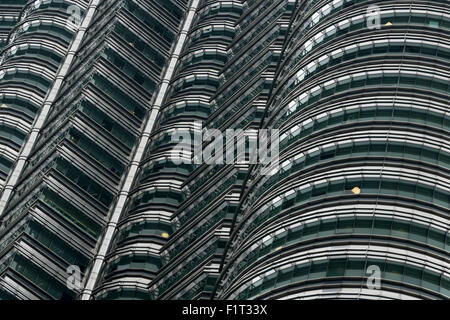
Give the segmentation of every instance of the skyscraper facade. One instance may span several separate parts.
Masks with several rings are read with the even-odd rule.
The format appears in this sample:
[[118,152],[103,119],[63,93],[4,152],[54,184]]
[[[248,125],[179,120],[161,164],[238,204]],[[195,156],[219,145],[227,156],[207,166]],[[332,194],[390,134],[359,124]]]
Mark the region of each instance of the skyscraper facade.
[[[449,1],[275,0],[57,0],[14,1],[0,0],[0,184],[0,299],[303,299],[326,298],[359,299],[450,299],[450,111],[449,107],[450,9]],[[201,136],[207,129],[255,132],[265,128],[279,131],[279,166],[268,175],[262,164],[195,161],[189,152],[181,164],[174,163],[175,133],[191,137]],[[219,135],[203,140],[203,147],[211,146]]]

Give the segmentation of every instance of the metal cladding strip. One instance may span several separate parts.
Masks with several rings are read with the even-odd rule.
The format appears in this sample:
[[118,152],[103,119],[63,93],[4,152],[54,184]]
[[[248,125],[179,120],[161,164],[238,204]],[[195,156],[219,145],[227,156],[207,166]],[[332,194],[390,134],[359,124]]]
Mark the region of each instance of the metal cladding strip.
[[81,296],[81,300],[89,300],[101,270],[120,217],[132,186],[137,174],[138,167],[142,159],[157,117],[175,70],[182,49],[187,38],[187,34],[190,29],[199,4],[200,0],[193,0],[189,8],[175,47],[171,55],[170,62],[166,70],[157,95],[155,102],[151,108],[151,112],[146,121],[145,128],[141,136],[139,144],[136,150],[125,181],[118,198],[116,205],[108,223],[90,271],[84,288]]
[[101,0],[92,0],[89,5],[85,16],[68,51],[63,64],[58,71],[57,75],[54,82],[40,111],[38,116],[34,122],[27,140],[19,155],[17,162],[4,187],[0,202],[0,218],[2,216],[13,190],[15,187],[27,160],[31,152],[38,137],[40,131],[50,111],[52,105],[62,85],[64,79],[67,74],[75,55],[79,48],[85,35],[87,27],[90,25],[95,11]]

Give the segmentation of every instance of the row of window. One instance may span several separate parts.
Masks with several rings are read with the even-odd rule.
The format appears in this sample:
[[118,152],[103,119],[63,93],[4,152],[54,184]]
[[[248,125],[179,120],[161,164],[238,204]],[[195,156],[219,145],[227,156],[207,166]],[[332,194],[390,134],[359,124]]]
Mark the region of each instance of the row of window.
[[31,24],[27,22],[23,24],[21,29],[22,31],[22,35],[29,38],[33,38],[38,39],[42,37],[42,35],[48,35],[49,38],[54,39],[62,39],[68,45],[72,40],[73,36],[72,32],[57,24],[53,23],[43,22],[37,21],[33,21]]
[[233,273],[238,274],[241,270],[270,253],[276,252],[284,247],[296,245],[301,245],[302,242],[313,239],[318,241],[322,238],[343,235],[353,236],[356,235],[362,235],[367,237],[376,236],[390,237],[401,240],[410,240],[424,246],[430,246],[444,250],[450,253],[450,233],[425,225],[414,222],[392,218],[382,218],[377,216],[369,217],[368,216],[356,216],[328,219],[304,224],[300,226],[285,231],[266,241],[251,251],[245,251],[245,255],[236,268]]
[[211,111],[210,106],[206,104],[196,103],[188,103],[181,105],[177,105],[167,110],[162,114],[161,121],[166,121],[180,115],[186,116],[187,117],[194,116],[202,118],[206,118],[210,115]]
[[292,161],[283,167],[272,176],[265,181],[258,189],[255,195],[259,196],[276,183],[287,177],[307,168],[325,161],[341,159],[354,159],[358,157],[388,157],[393,159],[396,158],[424,161],[423,162],[435,164],[446,168],[450,168],[450,154],[442,150],[433,149],[422,146],[405,143],[393,142],[374,142],[360,141],[362,142],[348,143],[326,148]]
[[108,274],[113,272],[134,269],[144,270],[156,273],[160,269],[161,265],[160,258],[155,256],[143,254],[135,254],[133,255],[121,256],[121,257],[110,263],[106,272]]
[[33,238],[40,242],[40,243],[66,262],[66,265],[78,265],[83,272],[89,263],[89,259],[73,248],[60,238],[43,226],[35,221],[31,221],[27,227],[26,232]]
[[173,89],[175,93],[188,89],[192,91],[194,89],[199,89],[203,91],[210,91],[214,93],[217,89],[219,85],[219,81],[217,77],[214,77],[207,74],[199,74],[195,75],[190,75],[186,77],[181,79],[173,85]]
[[197,252],[191,257],[181,262],[183,264],[182,268],[177,268],[176,272],[167,276],[159,281],[158,284],[159,295],[163,294],[169,289],[173,286],[179,283],[181,279],[191,272],[194,268],[202,267],[208,259],[212,257],[212,255],[217,254],[221,254],[227,242],[223,239],[219,239],[206,247],[204,247],[202,251]]
[[127,146],[131,148],[134,144],[135,138],[132,134],[107,115],[102,111],[89,102],[85,100],[82,103],[80,110],[86,114],[89,118],[99,124],[113,136],[119,140]]
[[23,276],[29,281],[42,290],[51,296],[56,300],[59,300],[64,297],[65,298],[69,297],[75,299],[76,293],[68,289],[66,285],[61,283],[57,280],[44,271],[41,267],[39,267],[23,256],[19,254],[16,254],[14,260],[11,265],[14,270]]
[[[448,81],[443,78],[432,77],[429,73],[418,73],[414,76],[408,75],[408,71],[386,71],[378,70],[370,73],[358,74],[359,75],[350,74],[350,78],[346,76],[331,80],[326,86],[317,86],[308,92],[304,92],[301,96],[303,101],[312,98],[312,101],[304,102],[307,104],[314,102],[320,99],[343,91],[366,86],[384,86],[388,87],[391,86],[400,87],[406,89],[413,87],[437,90],[444,94],[450,92]],[[288,92],[282,94],[283,98],[288,95]]]
[[133,64],[129,62],[119,55],[114,51],[110,49],[105,49],[102,55],[120,69],[123,73],[127,75],[137,83],[147,90],[152,95],[156,86],[155,82],[148,78],[144,73],[137,69]]
[[[196,43],[204,39],[207,39],[214,38],[226,41],[231,39],[233,38],[235,34],[235,30],[227,26],[221,25],[212,25],[214,26],[209,26],[205,28],[201,29],[192,35],[192,43]],[[228,38],[229,39],[224,39],[224,38]]]
[[99,89],[103,91],[110,96],[115,100],[131,114],[135,117],[140,121],[142,121],[144,117],[145,113],[145,109],[141,105],[141,104],[136,101],[132,98],[116,85],[110,82],[112,81],[107,79],[102,75],[96,73],[92,80],[93,84],[95,84]]
[[247,32],[245,36],[240,39],[237,43],[237,45],[233,47],[233,52],[237,53],[251,42],[262,34],[268,33],[267,27],[281,17],[285,13],[289,3],[281,2],[278,8],[271,11],[265,18],[258,22],[258,24],[252,28],[250,32]]
[[134,198],[131,204],[130,209],[131,210],[143,205],[150,204],[164,204],[168,205],[177,206],[184,200],[183,194],[177,191],[167,190],[158,190],[152,189],[154,190],[147,191]]
[[119,242],[129,237],[140,236],[156,236],[169,237],[172,233],[172,227],[167,224],[159,222],[151,222],[147,221],[145,222],[140,222],[131,224],[126,227],[121,229],[121,232],[118,238]]
[[194,207],[190,208],[186,211],[184,215],[180,216],[179,219],[180,225],[184,225],[186,223],[193,217],[197,216],[198,213],[204,210],[209,206],[211,202],[217,199],[234,184],[242,183],[242,176],[239,181],[237,175],[234,175],[227,179],[222,179],[219,185],[216,185],[214,189],[205,190],[200,199],[202,200],[196,199],[196,204]]
[[16,70],[12,71],[9,71],[0,76],[0,80],[2,80],[2,84],[5,85],[7,81],[13,81],[18,82],[21,84],[29,84],[38,88],[42,91],[41,94],[44,95],[47,91],[51,83],[51,81],[45,78],[41,75],[35,74],[34,72],[22,70]]
[[262,38],[253,46],[257,47],[246,52],[244,56],[234,60],[228,68],[224,70],[226,77],[228,77],[237,73],[250,61],[256,56],[263,50],[267,49],[270,43],[271,43],[276,39],[285,35],[287,30],[285,26],[276,25],[276,27],[268,33]]
[[149,28],[157,32],[158,35],[160,36],[170,44],[173,42],[175,35],[169,29],[151,15],[144,10],[138,5],[131,0],[127,0],[125,3],[125,8],[133,14],[140,20],[146,24]]
[[381,277],[380,281],[382,288],[385,286],[384,281],[391,281],[411,285],[438,293],[446,297],[450,297],[450,278],[431,271],[427,269],[399,263],[388,260],[364,259],[348,258],[350,259],[334,259],[315,261],[287,268],[267,276],[248,287],[238,295],[238,299],[248,299],[265,293],[279,287],[297,283],[299,284],[303,282],[322,279],[323,282],[331,281],[335,278],[349,277],[356,278],[365,278],[372,274],[366,272],[370,266],[379,266],[381,273]]
[[269,65],[276,65],[276,63],[279,58],[278,54],[273,54],[269,53],[247,68],[246,69],[246,73],[239,77],[237,81],[230,86],[228,91],[227,89],[220,97],[218,101],[220,103],[229,99],[236,91],[236,89],[243,88],[248,81],[252,79],[255,75],[259,73]]
[[51,64],[56,68],[59,66],[62,61],[62,57],[58,54],[48,48],[42,46],[38,48],[25,46],[26,47],[20,47],[15,49],[11,48],[8,52],[10,53],[6,61],[10,60],[12,58],[17,58],[22,57],[28,59],[36,57],[40,58],[47,62]]
[[6,139],[12,141],[20,146],[21,146],[25,138],[25,133],[22,132],[15,128],[8,126],[9,125],[0,124],[0,138]]
[[70,140],[74,143],[85,152],[94,158],[107,168],[117,175],[117,176],[121,176],[124,170],[124,165],[105,150],[89,139],[76,130],[71,130],[70,135],[71,135]]
[[132,44],[133,48],[141,53],[152,62],[155,67],[160,68],[164,65],[165,61],[165,57],[160,53],[153,48],[153,47],[142,40],[130,30],[121,24],[122,23],[116,22],[114,31],[129,44]]
[[[312,186],[296,192],[292,192],[286,197],[282,197],[257,215],[253,214],[251,223],[246,231],[248,233],[263,224],[283,210],[303,204],[321,199],[323,201],[329,198],[347,196],[360,197],[371,196],[375,196],[379,198],[388,197],[402,197],[409,202],[413,199],[417,200],[423,203],[433,204],[442,208],[448,209],[450,206],[450,193],[438,188],[415,182],[381,178],[383,179],[363,179],[351,178],[353,179],[338,180]],[[352,191],[357,187],[361,192],[356,194]]]
[[[243,30],[249,25],[257,19],[260,15],[263,12],[273,4],[275,0],[267,0],[258,4],[258,10],[254,10],[243,19],[239,26]],[[246,11],[254,4],[255,0],[250,0],[246,2],[247,6]]]
[[[395,106],[394,108],[390,107],[366,107],[347,109],[308,122],[307,124],[298,126],[295,130],[291,129],[286,138],[282,134],[280,138],[280,145],[286,144],[290,144],[292,139],[297,140],[310,135],[317,131],[330,127],[337,126],[341,126],[345,123],[373,120],[386,121],[390,122],[395,121],[409,122],[421,125],[425,124],[434,127],[450,131],[450,116],[443,113],[439,113],[428,110],[399,107]],[[290,118],[287,113],[277,124]],[[283,141],[287,138],[287,141]]]
[[[312,38],[308,40],[292,54],[289,65],[294,65],[300,62],[304,57],[307,54],[320,45],[324,45],[336,38],[352,32],[359,31],[372,32],[372,29],[368,27],[366,20],[363,16],[358,16],[335,24],[318,33]],[[439,31],[443,28],[450,29],[450,19],[442,16],[440,17],[423,17],[420,13],[412,11],[407,13],[406,15],[402,12],[396,13],[394,10],[394,14],[389,13],[389,16],[383,16],[380,20],[380,25],[384,28],[401,28],[403,29],[409,26],[418,26],[422,27],[433,28]]]
[[367,57],[367,61],[372,60],[378,56],[383,58],[387,57],[393,59],[414,60],[417,56],[432,57],[437,57],[446,60],[450,59],[450,50],[437,44],[419,44],[407,41],[402,44],[393,41],[382,43],[380,41],[372,42],[370,47],[367,46],[367,43],[357,44],[356,48],[352,45],[331,54],[325,55],[310,63],[298,72],[295,80],[290,81],[291,85],[283,90],[283,97],[287,96],[295,87],[299,83],[328,68],[333,67],[341,63],[350,61],[357,58]]
[[[449,83],[429,76],[421,75],[413,76],[405,74],[385,73],[380,71],[369,75],[366,73],[363,75],[359,74],[358,77],[350,75],[350,78],[334,81],[329,87],[314,87],[311,91],[302,93],[300,101],[296,105],[290,109],[291,114],[284,117],[284,119],[292,117],[292,114],[297,112],[323,99],[334,95],[346,93],[348,97],[356,89],[363,89],[368,93],[370,92],[375,94],[383,89],[387,89],[391,87],[412,91],[415,89],[424,89],[429,90],[446,95],[450,94],[450,88]],[[280,119],[277,124],[279,126]]]
[[117,290],[106,291],[108,292],[102,294],[97,296],[96,295],[96,299],[101,300],[147,300],[151,299],[151,295],[150,295],[148,290],[144,290],[136,288],[121,288]]
[[202,237],[207,231],[211,230],[212,226],[219,222],[227,216],[231,218],[233,216],[236,209],[234,205],[229,205],[224,208],[220,210],[215,208],[213,216],[204,220],[200,221],[197,225],[190,228],[191,231],[194,227],[196,229],[187,235],[183,235],[184,239],[180,242],[171,245],[170,249],[167,250],[167,255],[164,257],[168,260],[177,258],[178,255],[186,251],[189,246],[192,245]]
[[157,3],[163,7],[173,16],[179,21],[183,18],[184,14],[183,10],[178,6],[174,3],[173,2],[175,1],[165,0],[156,0]]
[[2,171],[5,175],[6,176],[9,172],[13,164],[13,162],[9,159],[5,158],[4,156],[0,156],[0,171]]
[[194,64],[201,63],[218,63],[225,64],[228,60],[228,56],[226,53],[216,50],[215,50],[211,52],[207,50],[203,50],[205,51],[195,52],[186,56],[183,60],[181,68],[185,68]]
[[113,196],[108,190],[104,188],[98,183],[86,174],[81,170],[73,165],[68,161],[60,157],[57,161],[56,168],[59,172],[65,176],[76,185],[107,207],[112,203]]
[[187,164],[183,164],[177,165],[173,163],[170,159],[166,159],[168,160],[154,161],[144,169],[141,179],[145,179],[151,175],[162,174],[160,173],[171,174],[176,174],[189,175],[193,170],[193,165]]
[[[205,7],[205,8],[201,10],[199,15],[199,19],[203,20],[207,17],[210,17],[216,15],[224,15],[232,13],[236,14],[236,17],[240,17],[242,13],[242,5],[232,2],[217,2],[219,3],[214,3]],[[164,0],[159,0],[162,1]]]
[[40,197],[41,200],[48,205],[58,213],[62,215],[62,217],[68,221],[77,228],[82,230],[92,237],[96,239],[99,235],[102,228],[99,224],[95,222],[85,214],[76,208],[70,203],[64,199],[59,195],[53,191],[45,189]]
[[[28,14],[28,15],[36,10],[42,10],[50,8],[55,9],[59,9],[58,11],[62,12],[67,13],[68,8],[72,5],[69,1],[65,0],[47,0],[45,1],[40,1],[32,3],[28,2],[27,6],[31,6],[30,10]],[[80,15],[83,16],[84,12],[83,8],[80,7]]]

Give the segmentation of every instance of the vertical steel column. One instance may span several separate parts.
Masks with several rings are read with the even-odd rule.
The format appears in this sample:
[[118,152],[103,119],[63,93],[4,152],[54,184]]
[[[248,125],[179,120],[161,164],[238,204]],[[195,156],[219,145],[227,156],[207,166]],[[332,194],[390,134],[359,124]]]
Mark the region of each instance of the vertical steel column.
[[137,175],[139,165],[143,158],[146,147],[150,139],[151,132],[152,132],[163,101],[168,91],[169,85],[174,73],[182,49],[187,39],[187,34],[191,27],[196,12],[199,5],[200,0],[192,0],[184,20],[181,32],[179,34],[177,41],[170,58],[170,61],[165,72],[154,103],[150,110],[150,113],[145,122],[144,130],[141,135],[139,143],[132,160],[124,183],[119,194],[119,197],[107,225],[106,230],[103,234],[102,238],[93,262],[89,271],[88,271],[84,289],[81,296],[81,300],[89,300],[96,283],[107,253],[116,230],[117,224],[121,216],[134,181]]

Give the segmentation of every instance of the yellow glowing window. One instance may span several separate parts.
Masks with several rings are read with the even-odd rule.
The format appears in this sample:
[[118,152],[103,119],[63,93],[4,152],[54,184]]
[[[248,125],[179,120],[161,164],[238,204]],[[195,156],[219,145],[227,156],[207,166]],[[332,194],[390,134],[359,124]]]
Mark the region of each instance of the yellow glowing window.
[[361,189],[358,187],[356,187],[352,189],[352,192],[357,195],[361,193]]

